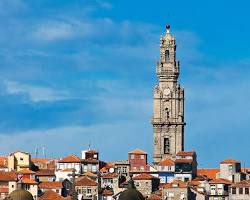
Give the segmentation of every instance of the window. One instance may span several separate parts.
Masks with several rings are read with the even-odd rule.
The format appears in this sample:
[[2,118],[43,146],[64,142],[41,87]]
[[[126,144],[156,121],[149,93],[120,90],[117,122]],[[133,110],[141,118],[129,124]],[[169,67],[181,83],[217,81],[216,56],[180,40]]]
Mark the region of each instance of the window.
[[166,62],[169,61],[170,54],[168,48],[165,52],[165,58]]
[[20,160],[23,161],[23,159],[24,158],[20,157]]
[[239,188],[239,194],[243,194],[243,188]]
[[127,167],[122,167],[122,173],[127,173]]
[[59,189],[56,189],[56,193],[59,193]]
[[90,194],[91,192],[91,188],[87,188],[87,193]]
[[169,154],[170,152],[170,143],[169,138],[164,138],[164,154]]
[[144,155],[140,155],[140,159],[144,159]]
[[134,154],[132,154],[131,157],[131,159],[134,159]]
[[234,186],[232,189],[232,194],[236,194],[236,188]]
[[245,188],[245,194],[249,194],[249,188]]

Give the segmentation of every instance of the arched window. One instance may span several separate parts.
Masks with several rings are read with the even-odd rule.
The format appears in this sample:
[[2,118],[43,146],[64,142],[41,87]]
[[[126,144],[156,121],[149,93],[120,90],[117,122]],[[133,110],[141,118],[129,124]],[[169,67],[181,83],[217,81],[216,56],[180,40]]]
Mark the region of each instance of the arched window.
[[170,57],[168,48],[165,52],[165,58],[166,62],[169,61],[169,57]]

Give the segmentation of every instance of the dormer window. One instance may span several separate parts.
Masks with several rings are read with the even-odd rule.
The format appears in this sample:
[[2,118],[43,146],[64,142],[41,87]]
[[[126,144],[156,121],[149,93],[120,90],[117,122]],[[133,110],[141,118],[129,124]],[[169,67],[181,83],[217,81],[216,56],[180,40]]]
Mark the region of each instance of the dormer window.
[[170,54],[168,48],[165,52],[165,61],[168,62],[170,57]]

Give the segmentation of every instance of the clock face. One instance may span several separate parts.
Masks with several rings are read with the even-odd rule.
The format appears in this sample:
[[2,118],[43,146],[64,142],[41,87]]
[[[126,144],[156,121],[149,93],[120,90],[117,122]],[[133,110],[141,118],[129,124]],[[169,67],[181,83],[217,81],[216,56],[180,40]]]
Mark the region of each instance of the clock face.
[[165,88],[167,89],[164,89],[163,94],[165,97],[169,96],[171,92],[169,88]]

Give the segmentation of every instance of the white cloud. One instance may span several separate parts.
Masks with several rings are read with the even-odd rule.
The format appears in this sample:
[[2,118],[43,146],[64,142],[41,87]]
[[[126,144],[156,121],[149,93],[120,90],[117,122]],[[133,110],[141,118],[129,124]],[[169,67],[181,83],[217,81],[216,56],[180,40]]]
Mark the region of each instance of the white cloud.
[[71,98],[67,92],[63,91],[58,91],[51,88],[39,86],[30,85],[16,82],[14,81],[4,81],[4,84],[6,88],[6,92],[9,94],[26,94],[29,96],[30,100],[34,102],[45,101],[57,101],[59,100]]

